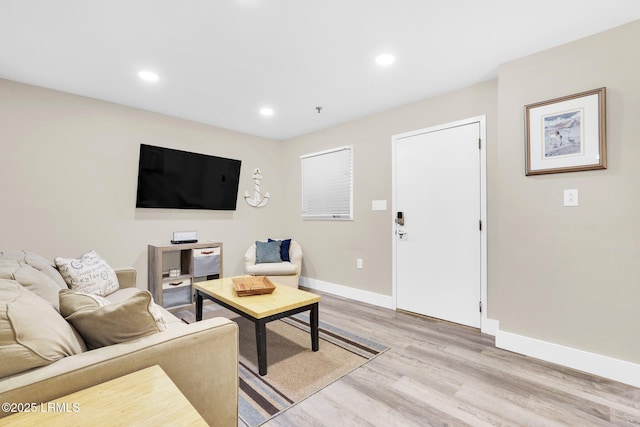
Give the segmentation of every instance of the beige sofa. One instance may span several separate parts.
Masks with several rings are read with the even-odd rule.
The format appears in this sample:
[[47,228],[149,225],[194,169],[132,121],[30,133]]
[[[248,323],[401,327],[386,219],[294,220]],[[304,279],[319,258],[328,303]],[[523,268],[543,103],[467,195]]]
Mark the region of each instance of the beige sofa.
[[[217,426],[237,426],[238,414],[238,332],[236,323],[224,318],[214,318],[191,324],[186,324],[165,310],[160,308],[166,320],[167,330],[131,340],[70,355],[50,363],[0,378],[0,401],[12,403],[45,402],[153,365],[159,365],[209,424]],[[9,269],[0,270],[0,295],[8,295],[20,284],[19,291],[33,296],[38,289],[34,285],[34,267],[41,273],[64,285],[53,266],[34,254],[22,251],[0,252],[0,260],[10,267],[10,262],[17,262],[21,269],[7,278]],[[6,343],[12,327],[7,318],[11,301],[0,301],[0,362],[11,363],[10,357],[15,356],[15,347]],[[120,289],[116,293],[131,293],[136,286],[136,272],[133,268],[116,271]],[[0,419],[11,414],[0,411]],[[28,274],[24,274],[28,265]]]
[[290,261],[285,262],[263,263],[256,264],[256,243],[253,243],[247,250],[244,256],[245,268],[245,273],[249,275],[258,276],[266,276],[274,282],[295,288],[299,288],[299,279],[301,271],[303,254],[302,249],[298,242],[291,240],[289,251],[289,255]]

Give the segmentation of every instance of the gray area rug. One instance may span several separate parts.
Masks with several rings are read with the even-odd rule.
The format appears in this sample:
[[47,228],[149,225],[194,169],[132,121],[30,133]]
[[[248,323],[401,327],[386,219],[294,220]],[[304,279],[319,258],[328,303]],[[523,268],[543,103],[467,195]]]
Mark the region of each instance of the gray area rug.
[[[311,348],[308,313],[303,313],[276,321],[267,324],[267,347],[268,373],[264,376],[258,375],[254,324],[249,321],[215,304],[206,304],[203,310],[203,319],[220,316],[229,318],[239,324],[239,361],[239,417],[250,427],[258,426],[285,410],[313,394],[386,351],[388,347],[352,334],[321,321],[319,322],[320,336],[320,350],[314,353]],[[187,323],[195,322],[194,309],[173,312]]]

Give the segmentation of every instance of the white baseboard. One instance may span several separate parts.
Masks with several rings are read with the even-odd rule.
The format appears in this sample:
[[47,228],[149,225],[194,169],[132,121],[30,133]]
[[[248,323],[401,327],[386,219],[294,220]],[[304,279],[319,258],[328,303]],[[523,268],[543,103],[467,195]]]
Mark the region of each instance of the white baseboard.
[[481,324],[481,332],[487,334],[494,336],[496,336],[497,333],[499,329],[499,323],[498,321],[493,319],[483,318]]
[[[377,306],[394,310],[396,309],[396,302],[394,297],[379,294],[350,287],[301,276],[299,282],[300,286],[324,292]],[[499,329],[499,321],[492,319],[483,318],[481,331],[494,337]]]
[[640,365],[622,360],[548,342],[499,330],[498,326],[495,343],[496,347],[568,367],[637,387],[640,387]]
[[301,276],[299,284],[305,287],[358,301],[390,309],[396,309],[395,300],[393,297],[362,290],[332,283]]
[[[640,365],[634,363],[544,341],[500,330],[498,320],[483,318],[481,332],[495,336],[495,346],[499,348],[561,365],[637,387],[640,387]],[[388,296],[301,276],[300,281],[301,286],[389,309],[396,309],[395,300],[392,296]]]

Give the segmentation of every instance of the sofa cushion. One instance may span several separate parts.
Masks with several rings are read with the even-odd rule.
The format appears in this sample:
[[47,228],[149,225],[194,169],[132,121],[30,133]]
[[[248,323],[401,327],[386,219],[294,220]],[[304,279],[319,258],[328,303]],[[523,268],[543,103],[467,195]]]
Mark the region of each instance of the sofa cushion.
[[280,253],[281,243],[277,241],[266,242],[256,241],[256,264],[267,263],[277,263],[282,262]]
[[0,252],[0,259],[12,260],[19,261],[31,266],[44,274],[53,280],[57,284],[60,289],[67,289],[68,286],[52,262],[37,254],[26,250],[9,250]]
[[87,349],[79,336],[74,330],[49,303],[27,289],[14,280],[0,279],[0,351],[2,362],[0,366],[0,378],[52,363],[67,356],[81,353]]
[[0,279],[5,279],[14,280],[52,305],[58,312],[59,308],[59,302],[58,293],[60,289],[58,285],[55,281],[45,274],[31,266],[21,261],[5,259],[0,259]]
[[89,349],[97,348],[130,340],[166,330],[161,314],[157,309],[149,291],[138,290],[122,301],[103,305],[90,295],[75,292],[71,290],[60,290],[60,312],[78,331],[85,341]]
[[79,258],[68,258],[56,257],[54,261],[63,278],[72,290],[79,292],[92,294],[100,296],[105,296],[119,289],[118,280],[114,269],[101,257],[93,250],[84,254]]
[[266,263],[246,266],[245,270],[247,274],[256,275],[293,275],[297,274],[297,266],[289,262],[283,262],[279,263]]

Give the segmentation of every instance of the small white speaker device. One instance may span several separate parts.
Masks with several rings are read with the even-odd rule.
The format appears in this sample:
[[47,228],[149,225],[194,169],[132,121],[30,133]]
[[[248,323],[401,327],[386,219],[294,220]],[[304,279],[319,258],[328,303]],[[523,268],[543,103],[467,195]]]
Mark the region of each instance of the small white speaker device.
[[179,231],[177,232],[173,232],[173,238],[171,241],[172,244],[191,243],[198,243],[197,236],[197,231]]

